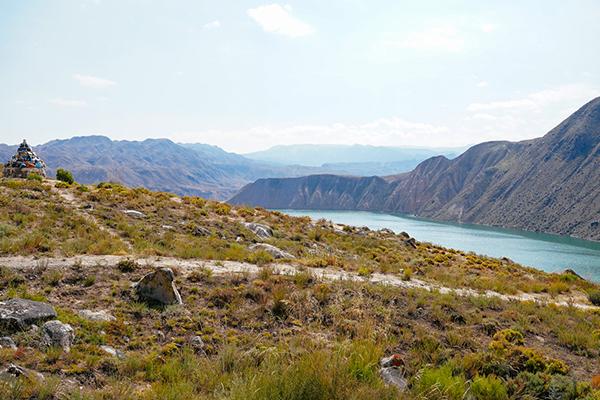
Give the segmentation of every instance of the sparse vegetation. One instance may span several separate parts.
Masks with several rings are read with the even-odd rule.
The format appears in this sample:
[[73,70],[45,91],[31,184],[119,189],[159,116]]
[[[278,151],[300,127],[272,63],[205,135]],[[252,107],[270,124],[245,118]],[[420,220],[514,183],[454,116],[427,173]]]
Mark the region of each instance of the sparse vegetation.
[[[172,194],[125,188],[117,184],[101,184],[84,192],[73,186],[60,189],[77,199],[69,204],[49,184],[36,180],[0,180],[0,251],[2,255],[67,256],[85,254],[123,255],[121,259],[92,266],[75,263],[58,270],[39,261],[20,271],[8,265],[0,268],[0,299],[19,297],[47,301],[56,306],[60,320],[73,326],[77,337],[70,353],[38,348],[35,334],[27,330],[14,335],[19,350],[0,349],[0,365],[15,363],[47,375],[45,382],[31,382],[25,378],[0,383],[0,398],[29,399],[392,399],[507,399],[534,398],[599,399],[600,389],[593,379],[600,353],[600,315],[597,311],[557,306],[373,284],[368,280],[376,273],[389,273],[407,285],[418,280],[447,286],[512,293],[525,292],[559,298],[569,295],[594,301],[595,284],[557,274],[549,274],[498,260],[422,243],[415,248],[405,245],[402,238],[348,227],[336,232],[327,221],[316,222],[265,210],[231,207],[193,197],[174,202]],[[206,260],[199,269],[173,266],[184,306],[156,307],[137,301],[129,286],[152,269],[154,256]],[[241,223],[256,222],[272,226],[275,236],[263,240],[296,256],[297,273],[279,274],[273,257],[266,252],[247,250],[255,239]],[[379,375],[379,359],[397,353],[404,361],[403,372],[409,385],[404,393],[385,385]],[[227,260],[244,261],[260,266],[257,273],[222,274]],[[313,268],[350,271],[364,279],[353,281],[323,279]],[[106,310],[117,318],[109,322],[89,321],[79,316],[81,309]],[[201,225],[215,234],[196,237],[187,227]],[[111,346],[126,354],[122,359],[105,353],[100,346]],[[202,351],[189,345],[192,335],[203,339]],[[146,218],[132,218],[120,210],[139,210]]]

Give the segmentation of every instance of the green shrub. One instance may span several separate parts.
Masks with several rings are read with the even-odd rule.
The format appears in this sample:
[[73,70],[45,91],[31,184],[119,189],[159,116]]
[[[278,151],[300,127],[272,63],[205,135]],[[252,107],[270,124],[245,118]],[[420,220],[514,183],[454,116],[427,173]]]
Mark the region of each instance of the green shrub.
[[489,376],[485,377],[478,377],[473,380],[470,388],[470,392],[473,397],[478,400],[501,400],[508,399],[507,391],[502,381],[494,376]]
[[418,396],[431,400],[463,400],[466,390],[466,385],[464,377],[460,375],[454,376],[451,368],[448,364],[438,368],[426,368],[419,374],[414,386],[414,390]]
[[41,182],[43,179],[44,178],[40,175],[34,172],[32,172],[28,174],[27,177],[28,180],[39,181]]
[[60,168],[56,170],[56,179],[60,181],[64,182],[70,185],[74,183],[74,178],[71,172],[67,170]]

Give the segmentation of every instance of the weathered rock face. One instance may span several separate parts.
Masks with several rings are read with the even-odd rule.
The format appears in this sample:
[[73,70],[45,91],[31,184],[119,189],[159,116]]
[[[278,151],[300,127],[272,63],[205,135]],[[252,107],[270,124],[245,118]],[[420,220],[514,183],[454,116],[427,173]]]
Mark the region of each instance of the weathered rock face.
[[0,302],[0,332],[12,332],[27,329],[30,325],[40,323],[57,317],[57,315],[54,309],[50,304],[24,299],[12,299]]
[[46,177],[46,166],[43,160],[34,153],[24,139],[22,143],[19,147],[16,154],[6,163],[3,170],[3,174],[5,177],[18,178],[26,178],[31,173],[35,173],[43,177]]
[[262,250],[270,254],[273,258],[278,259],[292,259],[296,257],[293,255],[280,249],[277,247],[269,244],[263,243],[259,243],[253,245],[248,248],[251,250]]
[[265,239],[269,238],[273,236],[273,232],[271,228],[266,225],[257,223],[244,223],[244,226],[254,233],[255,234],[261,239]]
[[68,324],[64,324],[57,320],[47,321],[43,326],[43,332],[42,343],[48,347],[61,347],[65,352],[69,352],[74,340],[75,336],[73,328]]
[[146,275],[138,282],[133,286],[140,299],[144,301],[157,303],[165,305],[178,304],[182,304],[182,299],[177,289],[174,284],[174,275],[172,270],[168,268],[160,268],[153,272]]

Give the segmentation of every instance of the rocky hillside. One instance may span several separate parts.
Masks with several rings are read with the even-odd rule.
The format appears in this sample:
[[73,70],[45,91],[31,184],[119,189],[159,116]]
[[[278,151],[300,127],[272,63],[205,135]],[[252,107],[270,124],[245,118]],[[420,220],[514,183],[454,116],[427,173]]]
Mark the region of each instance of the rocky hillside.
[[273,208],[371,210],[376,211],[407,213],[434,219],[483,224],[569,235],[600,241],[600,123],[600,97],[584,106],[542,138],[520,142],[489,142],[474,146],[457,158],[450,160],[442,156],[426,160],[411,172],[385,178],[364,178],[360,179],[325,175],[288,179],[262,179],[245,187],[229,201],[233,204],[247,204]]
[[[266,177],[291,177],[321,172],[325,170],[309,167],[275,166],[251,160],[236,154],[226,152],[218,147],[200,144],[188,145],[180,145],[166,139],[150,139],[142,141],[114,141],[102,136],[84,136],[63,140],[56,140],[35,147],[36,152],[45,160],[49,168],[49,175],[54,176],[56,168],[65,168],[72,171],[77,181],[83,183],[96,183],[104,181],[118,182],[131,186],[140,186],[155,190],[168,191],[184,195],[188,194],[217,199],[229,198],[244,185],[259,178]],[[15,146],[0,145],[0,160],[8,160],[16,150]]]
[[551,275],[507,261],[421,243],[404,232],[380,231],[291,217],[275,212],[117,185],[80,186],[51,181],[0,179],[0,399],[96,400],[217,399],[285,400],[408,399],[599,399],[600,313],[600,287],[569,272]]

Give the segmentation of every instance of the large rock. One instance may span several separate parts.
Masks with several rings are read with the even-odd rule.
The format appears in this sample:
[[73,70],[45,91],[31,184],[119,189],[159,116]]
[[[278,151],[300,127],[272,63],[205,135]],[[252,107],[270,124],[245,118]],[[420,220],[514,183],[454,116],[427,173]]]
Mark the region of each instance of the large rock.
[[73,328],[69,324],[65,324],[57,320],[47,321],[43,326],[43,332],[42,343],[47,347],[61,347],[65,352],[69,352],[74,340],[75,336]]
[[15,350],[18,348],[17,347],[14,341],[9,337],[0,337],[0,349],[4,348],[9,349]]
[[262,224],[251,222],[253,223],[244,223],[244,226],[251,231],[260,238],[263,239],[269,238],[273,236],[273,232],[271,228],[269,226]]
[[0,332],[12,332],[26,329],[31,325],[40,323],[57,317],[57,315],[53,307],[49,303],[40,302],[24,299],[11,299],[4,301],[0,301]]
[[40,373],[36,371],[30,370],[15,364],[9,364],[4,370],[0,371],[0,380],[4,380],[14,378],[24,377],[32,382],[39,382],[44,381],[45,377]]
[[160,268],[153,272],[146,275],[134,285],[134,289],[141,300],[149,302],[158,303],[165,305],[178,304],[182,304],[182,299],[177,289],[174,284],[174,276],[173,271],[169,268]]
[[290,259],[295,258],[293,255],[278,248],[272,245],[264,243],[258,243],[260,244],[255,244],[249,247],[250,250],[262,250],[268,253],[276,259]]
[[390,355],[392,356],[382,358],[380,361],[381,368],[379,372],[382,379],[387,385],[394,386],[400,390],[400,391],[404,391],[406,389],[408,382],[404,375],[404,361],[401,355],[397,354]]
[[90,321],[101,322],[107,322],[114,321],[117,319],[105,310],[94,311],[85,309],[87,310],[80,310],[78,314],[83,318]]

